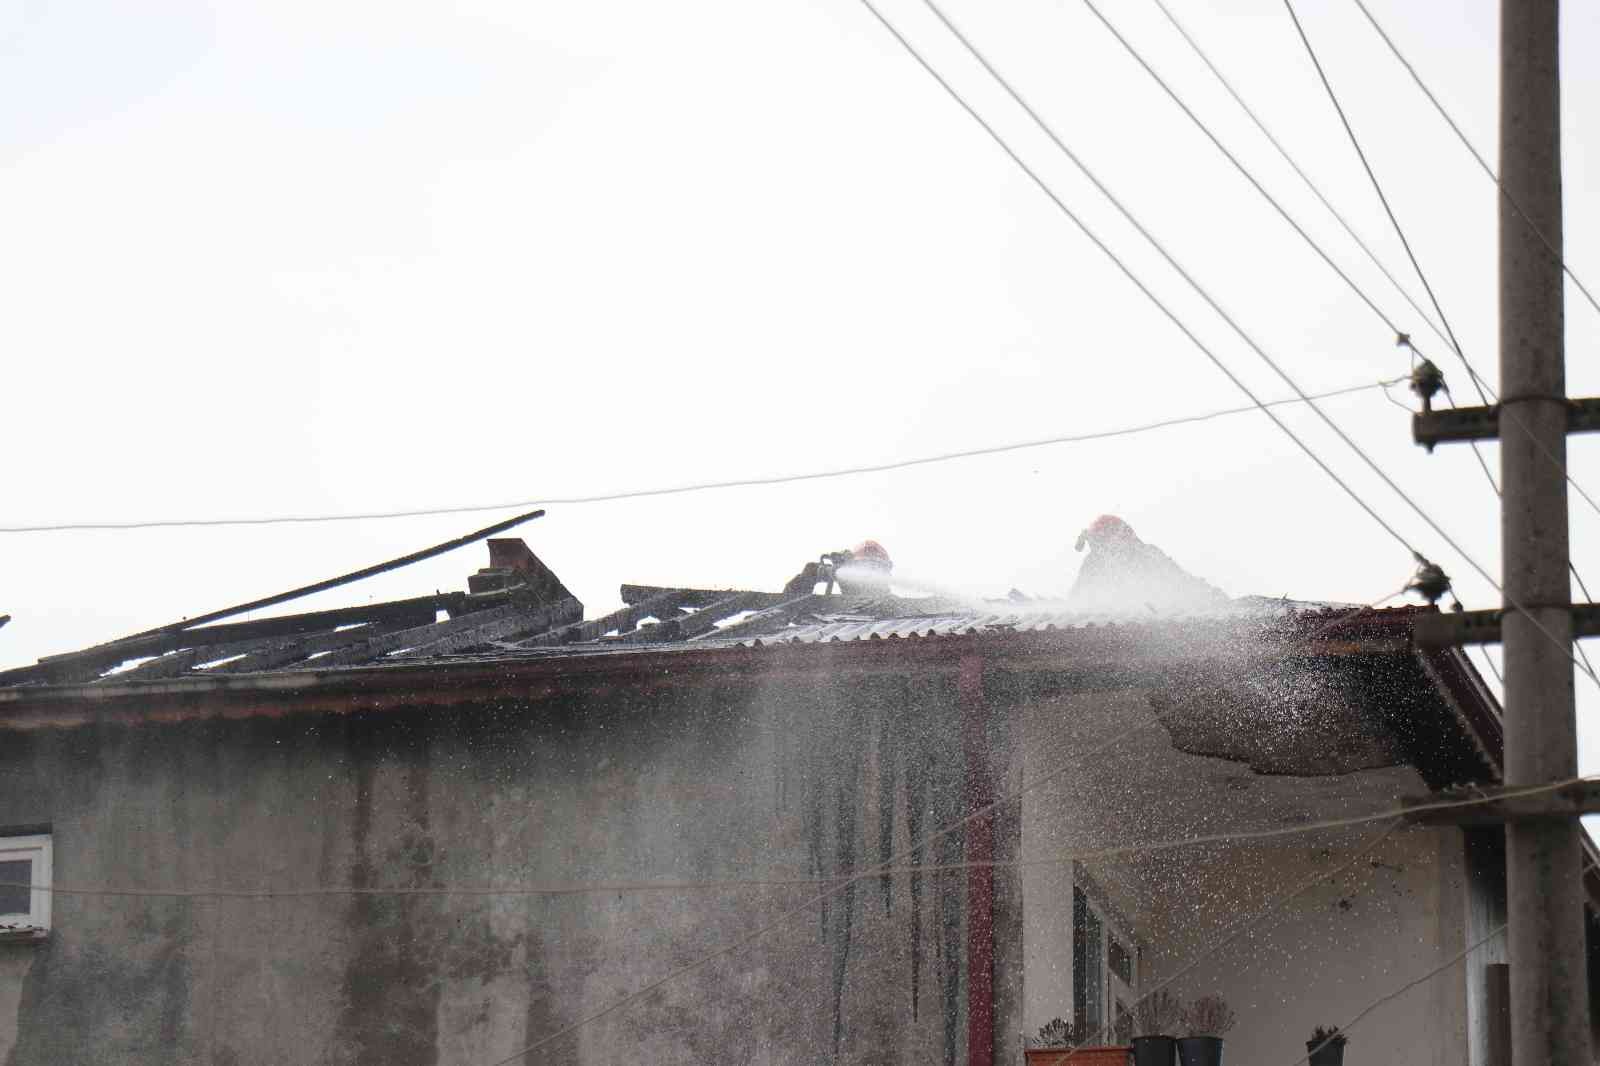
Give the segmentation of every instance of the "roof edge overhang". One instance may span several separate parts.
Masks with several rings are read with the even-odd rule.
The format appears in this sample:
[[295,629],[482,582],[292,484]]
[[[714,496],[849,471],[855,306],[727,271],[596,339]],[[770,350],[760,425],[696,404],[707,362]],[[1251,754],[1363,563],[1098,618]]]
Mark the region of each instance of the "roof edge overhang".
[[[464,656],[386,664],[118,682],[112,679],[69,685],[21,686],[0,690],[0,729],[56,728],[101,722],[156,723],[208,718],[276,717],[298,713],[346,713],[511,700],[529,701],[621,689],[647,691],[709,681],[774,682],[822,673],[845,676],[911,672],[933,674],[955,671],[962,659],[978,656],[992,668],[1017,672],[1075,674],[1086,684],[1125,684],[1160,671],[1215,658],[1219,646],[1272,658],[1400,657],[1411,653],[1412,609],[1371,614],[1352,624],[1334,612],[1308,614],[1285,620],[1176,621],[1094,626],[1061,630],[869,639],[810,643],[714,642],[564,648],[540,655]],[[1457,684],[1468,703],[1477,695],[1467,678]]]

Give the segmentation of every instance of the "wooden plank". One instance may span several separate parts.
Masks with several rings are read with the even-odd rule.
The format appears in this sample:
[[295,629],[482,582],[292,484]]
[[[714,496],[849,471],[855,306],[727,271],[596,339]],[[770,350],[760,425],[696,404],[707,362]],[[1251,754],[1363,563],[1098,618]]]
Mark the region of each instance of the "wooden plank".
[[475,646],[508,636],[538,632],[553,625],[581,618],[582,606],[575,598],[549,605],[535,605],[519,602],[468,614],[445,621],[381,634],[355,645],[335,650],[310,661],[307,665],[315,669],[373,661],[403,649],[434,654]]
[[733,594],[738,590],[716,590],[643,585],[623,584],[620,588],[620,597],[625,604],[633,605],[671,593],[677,603],[687,607],[701,607]]
[[553,604],[521,607],[510,615],[486,621],[411,647],[405,652],[405,658],[439,656],[490,645],[496,642],[511,641],[546,632],[554,626],[567,624],[581,618],[583,610],[581,602],[570,597]]
[[771,604],[773,594],[754,592],[746,592],[717,602],[702,608],[686,618],[679,619],[674,622],[680,639],[688,640],[715,630],[716,622],[748,610],[758,609]]
[[[99,683],[114,683],[127,680],[147,680],[182,676],[193,673],[241,673],[274,669],[293,664],[316,653],[352,647],[389,632],[423,627],[369,624],[330,632],[315,633],[292,639],[270,638],[183,650],[167,655],[118,674],[102,676]],[[243,656],[203,670],[194,669],[203,663],[233,656]]]
[[785,625],[810,607],[820,607],[828,605],[828,598],[805,594],[767,608],[738,623],[723,628],[714,635],[718,638],[737,637],[766,632]]
[[713,630],[716,622],[745,610],[755,609],[768,604],[777,594],[754,592],[742,592],[728,595],[701,608],[687,617],[661,621],[656,625],[640,629],[621,638],[622,641],[631,643],[664,642],[687,640]]
[[646,585],[622,584],[621,589],[621,598],[625,604],[631,605],[668,593],[676,594],[678,603],[684,607],[701,608],[734,596],[749,596],[762,607],[772,606],[793,598],[793,593],[773,593],[734,589],[708,589],[680,588]]
[[519,604],[507,604],[502,606],[472,613],[444,621],[393,631],[369,638],[353,645],[334,650],[309,662],[308,666],[315,669],[366,662],[382,657],[393,651],[432,643],[456,634],[466,632],[499,620],[515,617],[527,609]]
[[668,590],[656,596],[625,607],[594,620],[577,622],[522,642],[521,647],[542,647],[596,640],[615,629],[622,635],[635,629],[640,619],[653,616],[660,618],[659,612],[677,612],[679,594],[677,590]]
[[129,659],[160,655],[187,648],[199,648],[257,639],[284,638],[350,624],[372,623],[418,625],[432,621],[440,609],[461,613],[507,602],[506,594],[492,594],[478,599],[458,592],[389,602],[233,623],[165,633],[139,639],[114,642],[75,652],[42,658],[38,664],[0,672],[0,685],[37,681],[60,684],[73,678],[90,679]]
[[294,640],[278,640],[262,641],[242,658],[208,669],[204,673],[230,674],[255,672],[279,668],[297,662],[317,652],[329,651],[363,642],[381,634],[412,626],[393,623],[370,623],[365,625],[336,631],[311,634]]
[[377,564],[281,593],[215,611],[137,634],[128,639],[136,639],[173,631],[187,630],[210,622],[287,602],[401,568],[463,547],[543,516],[544,510],[533,510],[457,538]]
[[196,648],[172,652],[130,669],[109,675],[101,675],[99,683],[166,678],[181,676],[189,671],[195,663],[229,654],[224,651],[207,648]]
[[[215,644],[254,636],[287,635],[351,622],[380,620],[377,615],[349,618],[313,625],[306,620],[336,613],[320,612],[234,625],[262,627],[248,632],[224,632],[223,626],[205,627],[207,623],[284,603],[406,566],[484,539],[544,515],[541,509],[508,519],[455,539],[375,565],[295,589],[176,622],[109,643],[41,660],[38,665],[0,672],[0,686],[29,682],[59,683],[80,678],[88,671],[88,678],[129,659],[154,656],[199,645],[202,640]],[[345,612],[375,611],[396,605],[382,604],[364,608],[347,608]],[[299,621],[306,628],[282,629]],[[421,598],[437,601],[438,596]]]

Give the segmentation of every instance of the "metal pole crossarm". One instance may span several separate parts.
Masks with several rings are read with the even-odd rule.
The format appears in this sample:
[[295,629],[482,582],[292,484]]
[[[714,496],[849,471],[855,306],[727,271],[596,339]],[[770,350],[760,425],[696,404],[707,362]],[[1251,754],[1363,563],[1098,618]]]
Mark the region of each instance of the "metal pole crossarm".
[[[1509,610],[1493,609],[1427,615],[1417,618],[1413,628],[1413,641],[1418,648],[1436,648],[1463,645],[1500,643],[1502,620]],[[1600,636],[1600,604],[1586,603],[1571,605],[1572,629],[1574,638]]]
[[[1422,808],[1405,816],[1409,823],[1427,826],[1492,826],[1514,821],[1546,819],[1567,819],[1600,812],[1600,781],[1579,781],[1555,790],[1529,795],[1526,787],[1490,786],[1452,789],[1426,796],[1402,798],[1401,806]],[[1464,800],[1484,800],[1468,806],[1440,807],[1441,803]]]
[[[1500,435],[1499,420],[1501,404],[1484,407],[1464,407],[1423,412],[1413,415],[1413,440],[1431,451],[1437,443],[1499,439]],[[1564,399],[1568,410],[1567,433],[1600,432],[1600,398]]]

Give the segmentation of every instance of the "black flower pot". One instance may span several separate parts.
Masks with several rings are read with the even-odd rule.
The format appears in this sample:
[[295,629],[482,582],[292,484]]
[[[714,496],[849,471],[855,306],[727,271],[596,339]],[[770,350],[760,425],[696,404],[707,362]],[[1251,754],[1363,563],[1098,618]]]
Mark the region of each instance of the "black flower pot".
[[1321,1040],[1307,1041],[1307,1046],[1309,1057],[1309,1066],[1342,1066],[1345,1044],[1344,1040],[1329,1041]]
[[1143,1036],[1133,1038],[1132,1043],[1134,1066],[1173,1066],[1176,1053],[1176,1039],[1168,1036]]
[[1178,1056],[1181,1066],[1223,1066],[1223,1039],[1216,1037],[1187,1037],[1176,1040]]

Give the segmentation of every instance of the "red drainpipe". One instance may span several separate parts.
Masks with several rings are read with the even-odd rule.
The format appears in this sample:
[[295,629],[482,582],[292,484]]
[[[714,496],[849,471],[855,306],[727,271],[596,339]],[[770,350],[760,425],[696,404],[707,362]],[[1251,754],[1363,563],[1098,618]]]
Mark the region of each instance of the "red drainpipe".
[[[994,869],[991,864],[994,854],[994,815],[986,814],[966,825],[966,861],[977,865],[969,866],[967,892],[968,914],[967,972],[968,995],[968,1066],[994,1066],[994,934],[993,927]],[[957,684],[958,698],[962,711],[965,764],[966,817],[989,807],[994,801],[994,788],[989,768],[985,729],[987,710],[983,690],[983,657],[969,654],[960,660]]]

